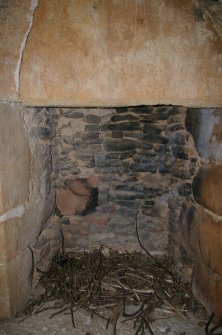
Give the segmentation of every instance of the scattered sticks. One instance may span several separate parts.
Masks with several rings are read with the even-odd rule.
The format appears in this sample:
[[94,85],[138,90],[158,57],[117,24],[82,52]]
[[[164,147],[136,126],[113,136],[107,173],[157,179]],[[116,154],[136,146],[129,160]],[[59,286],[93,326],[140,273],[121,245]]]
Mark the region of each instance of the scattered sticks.
[[[205,330],[205,334],[208,335],[222,335],[222,320],[221,320],[217,323],[214,325],[212,325],[212,324],[214,317],[214,313],[212,313],[206,325]],[[211,325],[211,329],[210,327]]]
[[[73,327],[75,327],[75,313],[79,308],[83,308],[104,319],[108,326],[112,325],[114,335],[118,333],[118,323],[120,315],[124,319],[121,322],[133,321],[135,333],[135,335],[143,335],[148,332],[153,335],[152,324],[155,318],[154,313],[156,309],[166,310],[172,314],[174,313],[184,316],[187,310],[191,310],[195,302],[188,284],[183,284],[178,274],[176,273],[172,264],[167,258],[157,260],[147,254],[143,254],[136,252],[131,253],[127,252],[122,253],[102,247],[89,253],[86,252],[82,253],[73,252],[64,254],[60,257],[55,259],[51,269],[47,274],[43,274],[40,280],[46,291],[41,298],[42,301],[48,301],[55,300],[55,304],[51,308],[55,310],[51,317],[53,317],[69,309]],[[206,334],[215,334],[208,331],[208,326]],[[39,309],[38,307],[37,312],[38,313],[45,308]]]

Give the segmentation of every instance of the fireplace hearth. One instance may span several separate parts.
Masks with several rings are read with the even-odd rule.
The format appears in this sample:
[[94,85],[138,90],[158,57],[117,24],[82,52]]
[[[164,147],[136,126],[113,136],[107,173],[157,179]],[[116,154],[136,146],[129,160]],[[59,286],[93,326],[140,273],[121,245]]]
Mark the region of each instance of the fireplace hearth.
[[22,310],[29,298],[34,268],[44,272],[49,270],[54,256],[63,250],[80,252],[102,247],[129,252],[141,251],[138,238],[151,255],[158,256],[167,255],[174,261],[184,280],[191,281],[194,294],[217,318],[222,318],[222,212],[221,201],[222,171],[221,60],[221,3],[216,1],[182,0],[179,6],[176,0],[83,1],[75,0],[71,2],[35,0],[9,1],[0,4],[0,19],[4,28],[1,34],[0,57],[0,300],[0,318],[8,318]]

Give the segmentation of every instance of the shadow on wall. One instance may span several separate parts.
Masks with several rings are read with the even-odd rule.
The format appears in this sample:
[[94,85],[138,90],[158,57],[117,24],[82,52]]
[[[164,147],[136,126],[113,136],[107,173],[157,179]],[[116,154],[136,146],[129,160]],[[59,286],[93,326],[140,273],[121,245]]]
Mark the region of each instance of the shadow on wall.
[[222,160],[222,126],[221,109],[188,109],[186,119],[186,126],[192,135],[194,139],[196,148],[201,158],[205,159],[209,159],[214,161],[218,161]]
[[199,164],[200,167],[193,181],[192,185],[193,197],[184,201],[180,214],[180,218],[178,224],[178,229],[182,246],[181,256],[186,264],[192,264],[194,272],[193,281],[193,290],[198,299],[203,303],[210,313],[214,312],[218,319],[222,317],[222,265],[221,261],[222,249],[222,207],[221,200],[222,178],[222,109],[188,109],[186,117],[186,126],[194,138],[196,148],[200,157]]

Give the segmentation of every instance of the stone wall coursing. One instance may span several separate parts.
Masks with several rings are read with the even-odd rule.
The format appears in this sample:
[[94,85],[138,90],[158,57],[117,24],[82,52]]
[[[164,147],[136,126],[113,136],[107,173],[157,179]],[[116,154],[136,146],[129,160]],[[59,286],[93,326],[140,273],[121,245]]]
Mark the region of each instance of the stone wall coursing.
[[222,318],[222,265],[221,261],[222,251],[222,207],[221,194],[222,172],[222,147],[221,125],[222,121],[221,114],[221,110],[210,109],[196,110],[192,109],[187,111],[186,122],[187,127],[193,135],[195,145],[199,154],[199,168],[193,180],[192,189],[193,196],[189,197],[182,204],[180,215],[177,225],[178,237],[180,248],[180,260],[183,260],[183,266],[193,268],[193,290],[196,295],[207,308],[210,313],[214,312],[217,318]]
[[153,253],[160,254],[164,253],[169,243],[173,247],[174,239],[169,232],[169,221],[178,219],[182,199],[191,193],[191,184],[196,166],[196,156],[191,135],[185,130],[185,108],[162,106],[164,107],[144,107],[109,109],[76,109],[66,108],[54,110],[57,116],[59,112],[56,134],[52,141],[53,175],[54,184],[57,190],[57,213],[61,218],[65,247],[79,249],[92,248],[102,244],[122,250],[136,250],[140,249],[136,234],[136,220],[140,238],[146,248]]

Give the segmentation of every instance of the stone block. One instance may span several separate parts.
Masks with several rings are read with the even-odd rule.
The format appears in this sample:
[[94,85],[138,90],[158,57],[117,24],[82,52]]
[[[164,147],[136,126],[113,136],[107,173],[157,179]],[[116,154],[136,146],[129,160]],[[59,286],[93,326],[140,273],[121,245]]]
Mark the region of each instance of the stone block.
[[5,235],[5,224],[6,223],[2,222],[0,224],[0,264],[5,264],[7,261],[7,247]]
[[45,201],[38,201],[29,204],[21,218],[20,217],[16,217],[0,222],[0,263],[7,262],[11,261],[14,258],[20,253],[31,243],[36,239],[40,232],[42,227],[51,213],[54,208],[54,198],[50,198]]
[[0,101],[19,101],[19,74],[21,62],[22,51],[25,46],[28,31],[29,31],[32,18],[33,9],[31,0],[25,0],[21,1],[17,0],[11,0],[7,1],[2,1],[0,11],[0,21],[3,28],[0,32],[0,71],[1,74],[0,79]]
[[221,109],[215,109],[211,108],[209,109],[205,108],[201,109],[195,109],[191,108],[187,110],[186,117],[186,126],[194,138],[194,142],[197,150],[199,154],[202,158],[220,162],[222,161],[222,141],[221,130],[222,122]]
[[[202,222],[202,214],[196,206],[194,206],[190,200],[185,200],[182,204],[180,211],[179,217],[177,220],[176,232],[174,230],[170,232],[174,240],[175,237],[174,234],[176,233],[177,235],[176,243],[179,248],[180,252],[180,256],[183,262],[188,266],[192,265],[194,261],[200,260],[202,261],[201,257],[199,239],[199,226]],[[178,208],[179,210],[179,205]]]
[[[195,15],[196,11],[192,0],[172,0],[161,3],[155,0],[146,0],[139,8],[136,0],[121,1],[108,1],[98,0],[95,7],[93,0],[82,1],[76,0],[65,2],[61,0],[57,2],[51,1],[40,1],[34,16],[33,25],[24,51],[21,72],[21,99],[26,104],[40,105],[95,106],[117,106],[165,104],[199,106],[221,106],[222,102],[221,93],[222,79],[219,75],[221,64],[221,41],[211,24],[207,24],[207,14],[202,21]],[[21,25],[19,19],[16,27]]]
[[32,254],[29,248],[27,248],[17,256],[10,261],[0,265],[0,318],[8,318],[15,315],[15,314],[23,309],[29,298],[30,292],[32,272],[33,267],[32,260]]
[[30,245],[33,255],[34,267],[39,270],[43,272],[49,271],[52,264],[52,261],[55,256],[61,252],[62,246],[62,237],[60,220],[58,216],[53,216],[48,219],[46,224],[42,230],[36,241]]
[[218,165],[211,164],[210,166],[201,167],[197,175],[194,179],[192,187],[194,196],[197,202],[201,205],[218,215],[222,216],[222,203],[221,199],[222,181],[222,166]]
[[90,224],[101,225],[106,225],[108,222],[108,215],[103,215],[96,213],[95,214],[91,214],[84,216],[84,219],[83,217],[82,222],[86,222]]
[[192,290],[199,301],[205,306],[209,313],[209,314],[214,313],[216,318],[220,320],[222,317],[222,280],[217,278],[211,270],[207,267],[201,263],[197,263],[194,269],[194,274],[192,286]]
[[30,163],[30,151],[27,136],[25,132],[23,119],[22,118],[20,105],[16,104],[12,104],[0,103],[0,132],[1,136],[0,147],[0,215],[4,214],[9,211],[28,200],[29,194]]
[[210,268],[214,272],[219,275],[222,281],[222,218],[216,217],[201,209],[195,215],[199,215],[199,238],[200,250],[201,254],[204,264]]
[[210,313],[214,312],[218,317],[222,317],[222,265],[221,261],[222,249],[222,219],[211,214],[202,207],[197,205],[195,206],[190,202],[187,201],[183,203],[178,225],[178,238],[176,242],[180,250],[180,256],[184,262],[185,267],[194,265],[194,280],[193,289],[196,296],[204,305]]

